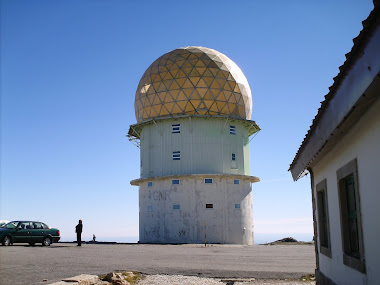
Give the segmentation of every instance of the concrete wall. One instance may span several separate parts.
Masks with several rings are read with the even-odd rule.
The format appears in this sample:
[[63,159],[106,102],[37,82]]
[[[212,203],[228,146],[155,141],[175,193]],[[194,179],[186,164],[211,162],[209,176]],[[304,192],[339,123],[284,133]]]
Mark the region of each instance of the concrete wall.
[[[142,131],[140,140],[141,158],[141,178],[171,175],[213,173],[224,173],[250,175],[249,149],[248,133],[240,121],[233,122],[212,118],[181,118],[183,119],[164,120],[145,126]],[[181,134],[172,134],[172,124],[180,124]],[[174,161],[172,158],[173,151],[181,151],[181,160]],[[236,135],[230,135],[230,124],[236,127]],[[232,153],[235,153],[236,157],[235,163],[231,160]]]
[[[380,100],[378,100],[372,107],[360,120],[324,158],[313,168],[315,184],[316,185],[325,178],[327,182],[328,210],[329,214],[331,245],[331,258],[319,253],[320,271],[337,284],[355,285],[362,284],[379,284],[380,276],[380,248],[379,244],[380,234],[380,209],[379,205],[380,197],[380,184],[377,179],[380,174]],[[342,242],[337,182],[336,171],[343,166],[355,158],[357,159],[359,192],[360,194],[360,202],[366,270],[366,274],[361,273],[343,264]],[[314,195],[316,195],[315,188]]]
[[[148,182],[142,183],[139,188],[140,218],[140,242],[147,243],[204,243],[204,222],[206,221],[208,243],[253,244],[253,231],[252,196],[251,185],[249,181],[240,179],[238,184],[234,184],[234,179],[230,177],[211,176],[180,178],[180,185],[172,185],[172,179],[160,179],[152,180],[153,185],[148,188]],[[213,178],[213,184],[205,184],[204,178]],[[206,204],[213,204],[214,209],[206,209]],[[173,209],[173,205],[180,205],[180,209]],[[240,204],[240,209],[235,209],[235,204]]]

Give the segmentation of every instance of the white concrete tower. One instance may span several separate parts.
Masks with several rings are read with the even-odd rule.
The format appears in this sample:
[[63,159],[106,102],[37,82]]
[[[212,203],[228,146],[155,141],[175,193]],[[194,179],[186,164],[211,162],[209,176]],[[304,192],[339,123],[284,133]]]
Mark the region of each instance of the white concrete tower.
[[141,78],[136,92],[135,109],[137,123],[129,127],[128,138],[140,147],[141,163],[141,177],[130,182],[139,187],[140,225],[139,240],[143,243],[204,243],[206,225],[207,243],[254,244],[252,197],[251,184],[260,180],[256,177],[250,176],[249,145],[250,136],[260,130],[257,124],[250,120],[252,109],[251,91],[248,82],[239,67],[225,55],[212,49],[201,47],[187,47],[174,50],[165,54],[152,63]]

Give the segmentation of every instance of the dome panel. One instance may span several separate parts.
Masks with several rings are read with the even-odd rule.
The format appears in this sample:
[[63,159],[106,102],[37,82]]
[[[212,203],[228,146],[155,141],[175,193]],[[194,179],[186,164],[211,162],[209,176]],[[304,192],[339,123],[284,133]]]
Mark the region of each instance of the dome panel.
[[136,92],[135,105],[136,118],[139,123],[146,120],[159,117],[167,117],[181,115],[214,115],[231,116],[250,120],[252,109],[251,91],[246,78],[238,66],[226,56],[215,50],[202,47],[186,47],[174,50],[165,54],[152,63],[142,76]]

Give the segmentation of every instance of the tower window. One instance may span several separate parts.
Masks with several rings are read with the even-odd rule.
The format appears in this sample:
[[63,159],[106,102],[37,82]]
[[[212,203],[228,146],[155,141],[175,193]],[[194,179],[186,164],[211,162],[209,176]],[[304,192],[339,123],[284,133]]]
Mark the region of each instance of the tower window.
[[240,204],[235,204],[235,209],[240,209]]
[[152,212],[152,206],[148,206],[148,210],[147,208],[148,212]]
[[239,184],[240,181],[238,179],[234,179],[234,184]]
[[172,133],[180,133],[180,124],[173,124],[172,127]]
[[232,153],[232,161],[235,161],[236,159],[236,157],[235,153]]
[[179,210],[180,209],[180,205],[178,204],[174,204],[173,206],[173,210]]
[[180,151],[174,151],[172,155],[173,160],[180,160],[180,155],[181,157]]
[[153,186],[153,182],[151,181],[148,182],[148,187],[152,187]]
[[236,135],[236,130],[235,126],[230,126],[230,134],[235,135]]
[[175,179],[173,180],[172,181],[172,185],[179,185],[180,184],[180,180],[179,179]]
[[213,208],[213,204],[206,204],[206,209],[212,209]]
[[205,178],[205,184],[212,184],[213,183],[213,179],[211,178]]

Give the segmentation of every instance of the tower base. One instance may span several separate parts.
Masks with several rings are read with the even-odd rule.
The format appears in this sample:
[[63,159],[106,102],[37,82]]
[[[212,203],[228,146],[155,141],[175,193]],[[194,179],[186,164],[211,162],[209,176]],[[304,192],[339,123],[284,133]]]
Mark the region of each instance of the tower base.
[[145,179],[139,183],[140,227],[140,243],[206,243],[235,244],[254,245],[254,239],[251,181],[253,177],[240,175],[213,175],[178,176],[173,177]]

